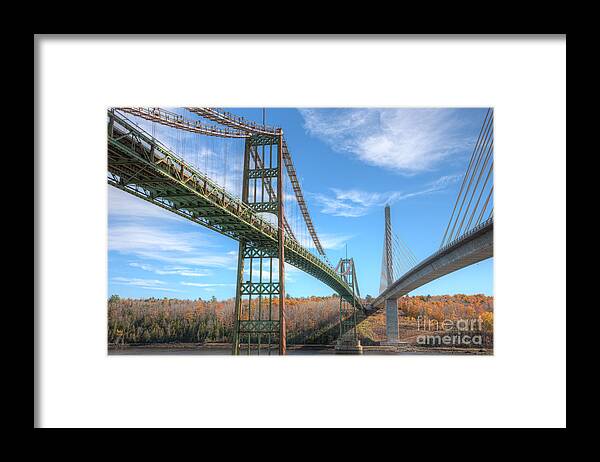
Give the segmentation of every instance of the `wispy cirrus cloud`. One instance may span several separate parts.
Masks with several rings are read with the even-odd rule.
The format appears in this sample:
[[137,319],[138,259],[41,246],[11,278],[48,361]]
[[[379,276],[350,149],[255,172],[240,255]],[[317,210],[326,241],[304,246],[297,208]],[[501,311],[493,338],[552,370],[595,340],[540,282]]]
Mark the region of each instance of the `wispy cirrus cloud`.
[[161,280],[155,279],[132,278],[122,277],[115,277],[111,279],[115,284],[122,285],[133,286],[144,289],[164,291],[175,292],[180,292],[182,291],[173,288],[165,287],[165,282]]
[[198,232],[183,232],[173,229],[164,229],[147,223],[141,226],[130,223],[125,224],[116,224],[109,227],[109,250],[147,260],[152,260],[173,266],[180,269],[158,268],[148,265],[139,268],[161,274],[178,274],[187,276],[181,272],[195,273],[186,275],[200,276],[204,275],[203,271],[188,267],[225,267],[232,266],[236,261],[235,252],[223,252],[216,249],[212,252],[206,251],[214,247],[208,244]]
[[338,250],[342,249],[347,242],[354,236],[345,234],[319,233],[319,239],[322,245],[325,250]]
[[444,190],[448,186],[452,184],[461,177],[458,175],[447,175],[441,177],[436,180],[426,184],[424,188],[416,191],[408,192],[399,191],[379,192],[374,192],[355,189],[344,190],[336,188],[331,188],[332,194],[312,193],[311,195],[317,204],[321,207],[320,212],[334,216],[349,217],[359,217],[368,214],[371,209],[422,195]]
[[360,160],[368,164],[401,173],[412,174],[432,169],[445,158],[470,146],[473,140],[470,132],[464,130],[470,121],[465,117],[465,110],[447,109],[303,109],[299,110],[304,119],[304,126],[308,133],[324,141],[335,151],[351,153]]
[[[187,231],[193,227],[186,220],[115,188],[109,188],[109,219],[108,250],[121,253],[142,260],[129,265],[161,275],[199,276],[208,275],[206,267],[223,268],[235,265],[237,252],[224,252],[199,231]],[[174,217],[179,223],[171,221]],[[152,265],[148,260],[154,260]]]
[[210,276],[212,273],[208,271],[200,271],[187,267],[167,266],[163,268],[158,268],[152,265],[147,264],[138,262],[130,262],[129,266],[141,269],[147,271],[155,273],[159,275],[176,275],[188,277],[199,277]]
[[216,292],[219,288],[228,287],[235,287],[235,284],[225,283],[198,283],[182,281],[181,284],[187,286],[191,286],[196,288],[200,288],[207,292]]
[[207,288],[208,287],[232,287],[236,285],[232,283],[199,283],[183,281],[180,283],[183,285],[190,286]]
[[109,218],[115,220],[123,220],[142,219],[146,220],[151,219],[157,219],[182,222],[185,219],[160,207],[154,206],[143,200],[117,188],[110,186],[108,189],[108,207]]
[[112,225],[109,230],[109,250],[119,251],[125,253],[142,253],[147,250],[155,252],[191,252],[193,249],[192,243],[194,238],[199,239],[198,233],[187,233],[175,232],[147,225],[141,226],[131,223]]

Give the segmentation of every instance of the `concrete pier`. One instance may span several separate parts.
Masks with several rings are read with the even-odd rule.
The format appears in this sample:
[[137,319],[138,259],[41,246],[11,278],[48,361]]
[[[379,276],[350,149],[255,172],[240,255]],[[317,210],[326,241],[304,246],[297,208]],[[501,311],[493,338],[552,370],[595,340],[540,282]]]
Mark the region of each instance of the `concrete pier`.
[[363,354],[363,349],[359,340],[351,338],[342,338],[337,341],[335,348],[335,354]]
[[385,299],[386,319],[386,340],[380,344],[384,345],[398,345],[399,341],[399,323],[398,318],[397,299]]

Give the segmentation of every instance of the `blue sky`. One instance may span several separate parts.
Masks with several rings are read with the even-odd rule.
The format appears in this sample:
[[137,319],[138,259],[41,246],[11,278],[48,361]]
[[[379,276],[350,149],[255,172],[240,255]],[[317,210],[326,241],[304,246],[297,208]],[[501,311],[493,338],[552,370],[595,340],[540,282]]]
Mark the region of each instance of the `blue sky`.
[[[283,128],[313,221],[331,262],[335,263],[346,252],[355,259],[362,296],[378,294],[383,242],[384,204],[390,202],[393,229],[408,245],[419,261],[434,252],[439,246],[475,142],[487,109],[293,109],[267,108],[267,123]],[[237,242],[119,190],[108,186],[109,210],[108,293],[137,298],[166,297],[191,299],[216,297],[220,299],[234,296]],[[226,141],[189,134],[135,119],[147,130],[202,171],[206,171],[235,193],[240,188],[241,144],[238,140]],[[493,294],[493,260],[487,260],[444,277],[415,290],[412,294]],[[285,290],[292,296],[327,295],[333,293],[329,287],[288,265]],[[302,224],[297,209],[289,207],[288,219],[303,242],[309,243],[308,233],[299,230]],[[230,112],[261,122],[262,109],[230,108]],[[185,111],[175,110],[191,118],[195,118]]]

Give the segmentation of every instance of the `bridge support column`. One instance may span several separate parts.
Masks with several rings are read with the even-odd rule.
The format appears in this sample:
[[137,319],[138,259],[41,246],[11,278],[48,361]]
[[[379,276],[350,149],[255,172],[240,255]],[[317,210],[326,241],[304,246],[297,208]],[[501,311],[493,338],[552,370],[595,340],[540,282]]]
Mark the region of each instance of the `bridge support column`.
[[386,340],[381,344],[386,345],[390,345],[394,346],[399,344],[399,327],[398,316],[397,299],[385,299],[386,321]]
[[[363,349],[357,335],[356,322],[356,308],[353,303],[351,310],[344,309],[344,305],[350,305],[340,297],[340,335],[335,346],[335,354],[363,354]],[[346,313],[350,310],[350,314]]]
[[285,260],[284,251],[285,245],[284,212],[284,191],[283,154],[283,133],[280,128],[278,132],[277,157],[277,209],[278,231],[278,265],[279,295],[279,355],[286,355],[287,341],[285,314],[285,301],[286,297],[285,286]]
[[[282,136],[280,132],[277,137],[269,137],[253,136],[246,138],[242,192],[242,201],[254,210],[276,214],[279,223],[278,242],[263,242],[240,237],[237,273],[237,281],[234,325],[232,343],[232,354],[256,355],[277,353],[286,354],[284,246],[283,205],[283,181],[281,144]],[[277,194],[272,183],[275,179]]]
[[352,305],[340,296],[340,309],[339,313],[340,319],[340,333],[335,348],[336,354],[362,354],[363,350],[358,337],[356,323],[356,299],[355,295],[358,291],[358,287],[355,272],[354,263],[352,259],[345,258],[339,261],[338,268],[341,277],[353,290]]

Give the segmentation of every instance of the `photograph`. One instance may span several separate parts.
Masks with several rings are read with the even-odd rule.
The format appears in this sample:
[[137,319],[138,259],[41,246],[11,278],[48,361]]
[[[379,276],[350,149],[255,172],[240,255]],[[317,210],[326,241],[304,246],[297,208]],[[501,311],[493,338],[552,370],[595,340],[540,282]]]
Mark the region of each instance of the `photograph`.
[[566,189],[566,34],[132,34],[34,34],[34,429],[195,429],[201,442],[213,435],[204,429],[422,429],[567,428]]
[[493,186],[494,108],[312,108],[114,107],[107,109],[108,245],[108,351],[110,355],[180,354],[215,355],[430,354],[440,355],[493,354]]

